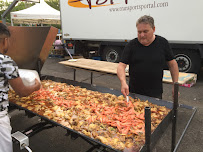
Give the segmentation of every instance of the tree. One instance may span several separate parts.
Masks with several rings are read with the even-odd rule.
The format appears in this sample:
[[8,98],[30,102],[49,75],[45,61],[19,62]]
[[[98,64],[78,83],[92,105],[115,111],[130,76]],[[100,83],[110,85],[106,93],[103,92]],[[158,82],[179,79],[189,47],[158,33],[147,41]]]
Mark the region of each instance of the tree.
[[[60,10],[59,0],[45,0],[46,3],[57,10],[61,11]],[[61,29],[61,25],[55,24],[53,25],[51,25],[59,29]]]
[[7,9],[10,4],[10,3],[6,1],[5,3],[3,0],[0,0],[0,14],[3,14],[6,9]]
[[60,10],[59,0],[45,0],[46,3],[57,10]]
[[[35,3],[29,2],[18,2],[16,6],[10,11],[12,12],[22,10],[30,7],[34,5],[35,5]],[[59,4],[59,0],[45,0],[46,3],[57,10],[60,10]],[[12,2],[6,2],[8,1],[4,2],[3,0],[0,0],[0,14],[4,14],[3,13],[8,7],[11,3]],[[6,22],[11,23],[10,14],[10,12],[6,17]],[[53,26],[60,29],[62,27],[59,25],[51,25]]]
[[[26,2],[18,2],[16,6],[11,10],[11,12],[16,11],[22,10],[30,7],[34,5],[34,3]],[[6,2],[8,1],[4,2],[3,0],[0,0],[0,14],[4,14],[2,13],[7,9],[9,5],[11,5],[12,2]],[[11,23],[10,14],[10,12],[6,17],[6,22],[7,22]]]

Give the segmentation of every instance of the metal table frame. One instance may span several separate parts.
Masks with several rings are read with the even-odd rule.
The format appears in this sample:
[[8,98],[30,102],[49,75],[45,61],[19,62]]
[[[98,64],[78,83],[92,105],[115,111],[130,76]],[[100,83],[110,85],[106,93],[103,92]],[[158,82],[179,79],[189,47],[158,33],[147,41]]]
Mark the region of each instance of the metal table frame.
[[[178,88],[179,86],[177,82],[175,85],[174,103],[170,103],[168,102],[167,104],[170,108],[171,104],[173,107],[171,113],[172,111],[172,118],[170,117],[166,118],[168,119],[172,119],[172,133],[171,150],[172,152],[176,152],[188,128],[197,110],[195,107],[191,107],[186,105],[179,105],[178,102]],[[73,139],[80,137],[79,136],[92,145],[92,148],[88,151],[90,151],[96,148],[96,149],[100,149],[101,151],[105,151],[106,149],[110,149],[115,151],[119,151],[117,150],[112,148],[112,147],[105,145],[102,143],[80,134],[73,130],[56,123],[54,121],[50,120],[45,117],[44,117],[39,116],[46,122],[42,122],[33,126],[32,126],[22,132],[31,137],[31,136],[45,129],[47,129],[51,128],[55,126],[60,126],[66,129],[67,131],[67,135],[71,135],[72,140]],[[176,145],[176,127],[177,113],[178,107],[186,108],[187,109],[194,110],[181,136]],[[150,152],[153,147],[154,147],[156,143],[151,143],[152,139],[151,132],[151,112],[150,107],[146,107],[145,110],[145,133],[146,131],[145,138],[145,144],[141,150],[141,152],[145,151]],[[105,91],[109,90],[108,88],[100,87],[98,87],[86,84],[87,85],[93,87],[93,91],[94,91],[94,87],[97,91]],[[24,108],[18,106],[18,108],[27,111],[28,115],[35,115],[40,116]],[[135,95],[139,98],[140,97],[144,99],[145,98],[149,99],[148,97],[139,95]],[[112,94],[113,92],[118,93],[118,91],[110,89]],[[74,84],[81,84],[81,83],[74,81]],[[60,83],[61,78],[57,78]],[[153,141],[154,140],[158,139],[153,137]],[[158,100],[154,102],[159,102]],[[162,104],[161,102],[158,104]],[[134,95],[135,94],[131,95],[134,96]]]
[[[171,148],[171,152],[176,152],[186,132],[195,114],[197,110],[197,108],[196,107],[192,107],[184,105],[179,105],[178,103],[178,99],[179,85],[180,84],[176,83],[174,85],[174,95],[173,104],[173,108],[172,113],[173,111],[172,118],[172,133]],[[176,128],[177,114],[178,108],[179,106],[188,109],[193,110],[193,112],[187,124],[184,129],[180,138],[179,139],[177,145],[176,142]],[[93,82],[93,72],[103,73],[105,72],[100,72],[92,70],[89,70],[81,68],[73,68],[74,71],[74,75],[73,80],[76,81],[76,69],[80,69],[90,71],[91,74],[90,81],[91,79],[90,83],[92,86]],[[150,148],[151,149],[149,145],[151,140],[149,139],[150,137],[151,136],[147,135],[146,143],[147,147],[147,152],[150,152]],[[152,122],[151,121],[150,119],[149,121],[147,117],[148,124]],[[114,75],[116,74],[108,73],[104,73],[107,74]],[[147,133],[149,133],[149,127],[147,130]],[[150,112],[147,112],[148,116]],[[72,68],[71,66],[70,68]],[[151,134],[151,131],[150,132]]]

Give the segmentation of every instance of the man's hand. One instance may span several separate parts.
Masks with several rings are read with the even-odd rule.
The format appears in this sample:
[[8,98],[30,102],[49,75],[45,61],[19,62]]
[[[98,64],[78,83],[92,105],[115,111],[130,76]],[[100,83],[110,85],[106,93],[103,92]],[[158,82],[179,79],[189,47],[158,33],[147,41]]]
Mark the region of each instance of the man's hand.
[[121,93],[126,97],[129,93],[129,88],[127,84],[126,83],[122,83],[124,84],[121,84]]
[[[171,75],[173,83],[178,82],[179,74],[179,72],[178,65],[175,59],[172,60],[167,62]],[[174,84],[172,88],[172,94],[174,98]],[[178,95],[180,94],[179,92]]]
[[19,77],[17,78],[8,80],[9,82],[9,83],[15,92],[21,97],[30,95],[32,92],[39,90],[41,86],[40,82],[36,79],[35,80],[35,84],[31,86],[25,86],[23,83],[21,78]]
[[35,78],[35,91],[39,90],[42,86],[41,85],[39,81],[37,81],[39,80]]

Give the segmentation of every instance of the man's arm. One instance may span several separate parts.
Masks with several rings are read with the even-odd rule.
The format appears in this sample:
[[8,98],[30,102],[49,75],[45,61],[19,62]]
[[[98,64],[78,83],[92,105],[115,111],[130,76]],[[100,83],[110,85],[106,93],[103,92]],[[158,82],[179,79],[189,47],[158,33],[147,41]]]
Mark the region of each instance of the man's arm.
[[175,59],[172,60],[167,62],[169,68],[172,78],[173,83],[178,82],[179,74],[178,64],[177,63]]
[[17,78],[8,80],[9,82],[9,83],[13,89],[20,97],[25,96],[27,96],[31,94],[31,93],[40,89],[41,85],[37,79],[35,79],[35,84],[31,86],[25,86],[23,83],[21,78],[19,77]]
[[[177,63],[175,59],[172,60],[167,62],[171,75],[173,83],[174,84],[176,82],[178,82],[179,74],[178,64]],[[174,95],[174,86],[172,92]]]
[[118,64],[117,71],[117,75],[121,83],[121,90],[122,94],[126,97],[126,95],[130,94],[129,93],[129,88],[126,82],[126,78],[125,69],[127,65],[121,62]]

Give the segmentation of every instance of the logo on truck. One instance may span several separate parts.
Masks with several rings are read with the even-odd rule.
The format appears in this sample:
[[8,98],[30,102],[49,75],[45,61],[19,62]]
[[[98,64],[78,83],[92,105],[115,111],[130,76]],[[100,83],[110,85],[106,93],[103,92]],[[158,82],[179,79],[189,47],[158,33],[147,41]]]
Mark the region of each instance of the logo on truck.
[[[93,0],[96,1],[96,4],[92,4],[92,0],[68,0],[68,5],[73,7],[82,8],[87,8],[91,9],[93,7],[98,7],[105,6],[114,5],[114,0]],[[129,0],[124,0],[127,5],[128,1]]]

